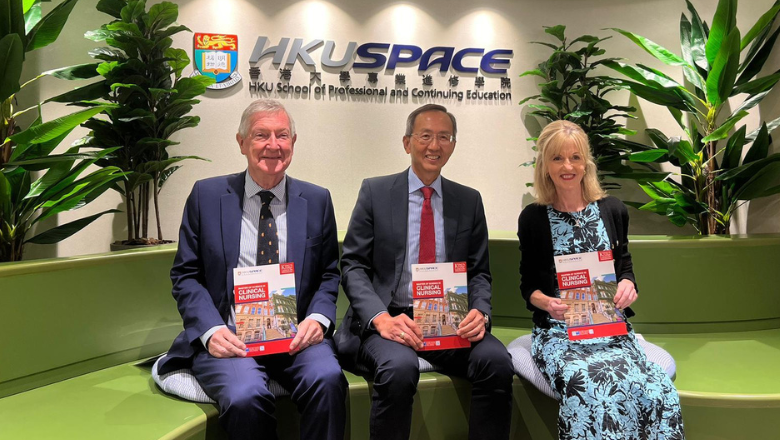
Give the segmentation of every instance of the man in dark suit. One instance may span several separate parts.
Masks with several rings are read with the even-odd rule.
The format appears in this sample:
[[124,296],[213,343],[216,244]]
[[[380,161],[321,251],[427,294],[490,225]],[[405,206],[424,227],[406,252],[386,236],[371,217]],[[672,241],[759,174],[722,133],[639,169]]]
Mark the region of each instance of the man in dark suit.
[[[173,293],[184,322],[184,331],[177,337],[158,370],[162,374],[181,368],[190,368],[208,395],[218,402],[220,421],[232,439],[276,438],[275,401],[267,385],[270,376],[290,390],[292,399],[302,413],[300,430],[302,439],[342,439],[344,434],[346,381],[338,362],[332,337],[336,320],[336,303],[339,279],[336,223],[330,193],[325,189],[287,176],[285,172],[291,161],[296,137],[294,121],[281,104],[271,100],[256,100],[244,111],[236,139],[248,163],[246,172],[202,180],[196,183],[186,203],[180,233],[178,250],[172,270]],[[246,358],[245,344],[235,336],[234,287],[233,268],[285,262],[294,262],[297,299],[298,331],[289,348],[289,353]]]
[[[503,344],[490,334],[491,286],[488,253],[488,234],[481,196],[477,191],[443,178],[439,174],[455,148],[456,120],[443,106],[428,104],[410,113],[403,142],[405,150],[411,157],[411,168],[398,174],[364,180],[344,240],[342,261],[343,285],[351,305],[335,337],[341,361],[347,368],[368,369],[374,379],[370,426],[372,439],[407,439],[410,434],[413,398],[419,377],[418,355],[443,368],[446,373],[465,377],[473,384],[469,426],[471,439],[508,439],[510,425],[512,373],[511,360]],[[471,348],[417,352],[422,346],[422,333],[414,321],[412,312],[411,265],[416,263],[453,262],[467,261],[469,312],[460,324],[456,334],[471,341]]]

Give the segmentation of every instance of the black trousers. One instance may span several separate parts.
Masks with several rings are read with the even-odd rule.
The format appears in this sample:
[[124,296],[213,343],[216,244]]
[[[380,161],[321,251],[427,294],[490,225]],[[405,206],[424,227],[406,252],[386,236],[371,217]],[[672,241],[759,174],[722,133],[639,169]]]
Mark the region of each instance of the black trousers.
[[482,340],[472,344],[470,348],[421,352],[417,352],[407,346],[383,338],[377,333],[371,333],[362,341],[358,354],[359,362],[373,374],[374,380],[370,425],[371,440],[390,439],[406,440],[410,437],[413,400],[419,378],[418,355],[443,369],[444,373],[455,376],[464,377],[472,383],[471,408],[469,418],[469,439],[503,440],[509,437],[511,415],[513,371],[511,358],[503,344],[488,332]]

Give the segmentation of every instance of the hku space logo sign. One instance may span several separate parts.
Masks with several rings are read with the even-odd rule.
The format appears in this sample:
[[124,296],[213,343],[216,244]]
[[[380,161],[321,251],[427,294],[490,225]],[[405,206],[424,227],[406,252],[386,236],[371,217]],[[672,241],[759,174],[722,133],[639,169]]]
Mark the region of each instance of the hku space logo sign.
[[207,87],[211,89],[222,89],[230,87],[236,84],[241,80],[241,76],[236,70],[238,63],[238,35],[197,33],[194,36],[194,52],[193,56],[195,67],[194,75],[204,75],[215,79],[216,83]]
[[[249,92],[266,97],[283,98],[321,99],[325,97],[346,99],[359,98],[383,102],[385,98],[409,97],[438,100],[475,101],[511,101],[511,82],[508,72],[513,54],[511,49],[443,46],[421,47],[416,45],[372,42],[359,44],[355,41],[346,43],[320,39],[307,40],[287,37],[274,39],[266,36],[258,36],[249,57]],[[214,76],[218,82],[210,88],[225,88],[238,82],[241,78],[235,70],[237,58],[237,37],[233,35],[198,33],[195,38],[195,64],[200,73]]]

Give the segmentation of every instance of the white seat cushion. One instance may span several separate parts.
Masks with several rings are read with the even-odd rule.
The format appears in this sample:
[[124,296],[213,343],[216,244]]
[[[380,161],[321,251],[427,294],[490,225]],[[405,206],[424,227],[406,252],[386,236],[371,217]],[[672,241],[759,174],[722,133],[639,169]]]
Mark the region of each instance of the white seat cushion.
[[[528,334],[517,338],[508,345],[507,349],[511,355],[515,372],[521,377],[525,379],[536,387],[541,392],[550,397],[557,399],[557,395],[550,387],[547,381],[537,367],[533,360],[531,353],[532,335]],[[660,347],[649,342],[640,337],[637,337],[639,344],[645,352],[649,361],[661,366],[669,377],[674,379],[676,374],[676,365],[671,355]]]
[[[156,384],[165,392],[179,397],[186,400],[202,403],[216,403],[204,391],[192,373],[190,369],[183,369],[177,370],[161,375],[158,374],[158,365],[163,356],[161,356],[154,364],[152,368],[152,377]],[[291,394],[274,380],[270,380],[268,386],[269,390],[277,397],[287,396]]]

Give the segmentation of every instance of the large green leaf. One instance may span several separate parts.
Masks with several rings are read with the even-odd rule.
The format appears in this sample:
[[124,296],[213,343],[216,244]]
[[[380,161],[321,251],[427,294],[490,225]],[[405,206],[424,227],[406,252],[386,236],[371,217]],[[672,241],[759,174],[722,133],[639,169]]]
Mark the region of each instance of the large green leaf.
[[732,117],[741,111],[746,111],[756,106],[768,95],[771,90],[768,90],[751,96],[746,100],[734,111],[730,117]]
[[633,153],[629,155],[628,159],[633,162],[654,162],[667,154],[667,150],[663,149],[657,149],[641,152]]
[[84,200],[94,191],[104,190],[109,183],[122,177],[122,174],[114,167],[108,167],[94,172],[83,178],[76,180],[50,199],[45,202],[42,206],[43,210],[40,216],[34,219],[32,223],[36,223],[59,213],[78,208],[84,205]]
[[708,32],[698,13],[689,0],[686,1],[689,11],[691,14],[691,42],[690,51],[696,65],[705,71],[709,71],[709,64],[706,55],[706,43]]
[[42,73],[44,75],[49,75],[61,79],[69,80],[88,79],[98,76],[97,67],[100,63],[87,63],[67,67],[50,70]]
[[11,183],[8,181],[3,172],[0,172],[0,219],[10,218],[13,210],[12,195],[12,190]]
[[33,237],[25,241],[25,243],[44,244],[52,244],[57,243],[69,237],[78,232],[105,214],[117,213],[122,212],[116,209],[110,209],[105,211],[64,224],[48,230]]
[[[706,56],[709,63],[713,65],[722,48],[729,36],[736,27],[736,18],[737,0],[719,0],[713,20],[706,46]],[[739,38],[737,44],[737,54],[739,51]]]
[[182,49],[173,48],[165,49],[165,57],[168,58],[168,64],[174,72],[175,77],[180,77],[183,70],[185,68],[190,64],[190,60],[188,56],[186,51]]
[[672,52],[646,38],[618,28],[609,28],[625,36],[659,60],[668,65],[675,66],[681,66],[686,65],[686,61]]
[[[19,81],[21,76],[24,57],[23,45],[21,39],[17,34],[13,33],[5,36],[0,40],[0,103],[4,101],[17,92],[20,88]],[[0,139],[0,143],[4,140]]]
[[177,89],[176,99],[190,99],[205,93],[207,86],[213,84],[215,80],[204,75],[200,75],[193,77],[181,78],[176,84],[176,91]]
[[102,80],[64,93],[48,99],[44,101],[44,103],[49,102],[72,103],[79,101],[88,101],[100,98],[107,94],[109,92],[109,88],[105,80]]
[[[779,117],[767,123],[766,122],[768,132],[771,134],[780,124],[780,117]],[[749,133],[746,137],[746,141],[751,141],[755,140],[761,128],[759,128]]]
[[765,158],[734,168],[720,174],[716,178],[716,180],[731,181],[735,181],[747,179],[756,174],[757,171],[772,163],[780,162],[780,153],[775,153]]
[[735,115],[726,120],[722,125],[715,130],[709,135],[702,139],[704,143],[715,141],[726,138],[728,136],[728,132],[743,118],[748,115],[748,112],[743,110],[739,112]]
[[26,36],[35,26],[40,20],[42,16],[42,11],[41,2],[33,0],[24,0],[24,18],[25,22],[24,29],[24,35]]
[[746,164],[758,161],[767,157],[770,142],[768,129],[765,123],[761,125],[758,134],[753,142],[753,144],[746,154],[742,164]]
[[28,35],[27,47],[24,49],[28,52],[48,45],[55,41],[59,35],[76,3],[79,0],[64,0],[38,22]]
[[544,32],[553,36],[562,42],[565,40],[565,32],[566,26],[562,25],[557,25],[549,27],[544,25]]
[[178,16],[178,8],[176,4],[165,1],[154,5],[149,9],[147,28],[152,32],[162,29],[174,23]]
[[[32,184],[27,198],[31,198],[39,196],[45,200],[47,200],[60,192],[75,181],[79,175],[99,160],[111,154],[115,151],[119,149],[119,146],[98,151],[81,152],[89,158],[80,161],[75,167],[68,166],[64,173],[57,169],[60,165],[53,167],[37,181]],[[79,153],[79,147],[73,147],[67,151],[71,154]]]
[[681,85],[663,73],[642,65],[633,66],[618,62],[604,62],[603,65],[612,69],[628,77],[645,85],[655,88],[663,87],[664,88],[683,88]]
[[760,78],[754,80],[738,86],[733,89],[732,96],[741,93],[746,93],[750,95],[756,95],[771,90],[780,79],[780,69],[773,74]]
[[744,49],[749,44],[762,32],[770,27],[780,9],[780,5],[775,5],[763,14],[743,38],[740,45],[740,50]]
[[127,2],[127,5],[123,7],[120,13],[121,18],[123,22],[129,23],[133,22],[140,17],[145,13],[145,2],[137,0],[132,0]]
[[70,130],[94,116],[105,110],[107,106],[100,106],[87,109],[68,115],[53,120],[30,128],[11,137],[14,142],[21,143],[40,143],[55,138],[65,132]]
[[685,111],[695,111],[695,105],[692,101],[689,95],[685,94],[675,93],[676,89],[655,88],[631,81],[624,81],[633,93],[642,98],[653,103],[663,106],[670,107]]
[[721,166],[721,170],[728,170],[738,166],[741,158],[743,147],[745,143],[746,126],[743,126],[729,138],[726,149],[725,149]]
[[780,33],[780,29],[774,32],[768,38],[764,37],[769,33],[770,28],[763,32],[761,36],[755,40],[751,46],[740,67],[741,74],[737,84],[741,84],[748,81],[760,72],[769,56],[776,41]]
[[96,7],[97,10],[103,12],[112,16],[118,19],[121,18],[121,11],[125,4],[124,0],[100,0]]
[[[706,87],[707,99],[712,105],[716,107],[723,103],[730,96],[735,84],[737,72],[739,65],[739,58],[740,54],[739,47],[740,35],[738,29],[734,28],[728,36],[722,42],[715,58],[711,61],[712,67],[706,81]],[[732,0],[720,0],[723,2]]]
[[738,200],[750,200],[777,193],[777,189],[780,184],[780,162],[772,162],[758,169],[755,173],[735,194],[734,198]]

